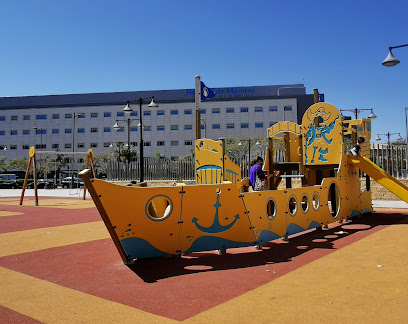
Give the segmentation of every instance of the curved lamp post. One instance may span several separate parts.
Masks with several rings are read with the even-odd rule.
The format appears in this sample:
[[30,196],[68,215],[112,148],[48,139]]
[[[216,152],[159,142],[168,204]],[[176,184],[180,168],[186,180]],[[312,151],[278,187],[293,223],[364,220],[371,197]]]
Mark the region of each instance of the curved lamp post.
[[389,51],[388,55],[384,61],[382,63],[383,66],[392,67],[399,64],[401,62],[396,58],[395,58],[392,52],[392,49],[403,47],[404,47],[408,46],[408,44],[403,44],[405,45],[401,45],[389,47]]
[[355,115],[355,119],[358,119],[358,114],[363,111],[371,111],[371,112],[368,117],[370,119],[375,119],[377,116],[373,113],[373,109],[372,108],[364,109],[360,109],[356,108],[354,109],[341,109],[340,112],[346,111],[353,112]]
[[136,100],[129,100],[126,105],[123,111],[130,114],[134,110],[130,107],[130,103],[139,103],[139,119],[130,119],[130,118],[123,120],[116,120],[116,124],[112,127],[115,129],[119,129],[120,127],[117,121],[123,121],[127,122],[128,128],[128,163],[130,163],[130,126],[131,122],[135,120],[139,120],[138,128],[140,126],[140,152],[139,161],[140,179],[140,183],[144,182],[144,152],[143,133],[142,110],[142,105],[146,100],[151,99],[151,103],[147,106],[151,109],[156,109],[159,107],[154,101],[154,96],[150,97],[144,98],[140,98]]

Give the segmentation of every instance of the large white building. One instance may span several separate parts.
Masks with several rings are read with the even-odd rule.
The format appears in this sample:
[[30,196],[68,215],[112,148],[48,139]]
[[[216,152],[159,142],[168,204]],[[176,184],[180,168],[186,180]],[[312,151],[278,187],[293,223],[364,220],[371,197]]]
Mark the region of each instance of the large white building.
[[[1,155],[6,156],[6,161],[28,155],[28,150],[32,145],[38,149],[50,151],[58,149],[68,152],[77,151],[85,151],[90,148],[97,154],[109,150],[118,143],[127,143],[128,133],[126,118],[135,119],[130,124],[130,142],[139,150],[140,127],[138,129],[139,108],[138,104],[130,105],[134,111],[129,117],[122,112],[127,101],[154,96],[159,108],[155,110],[149,110],[148,99],[142,107],[143,121],[144,156],[151,156],[158,152],[168,157],[176,157],[187,154],[194,149],[195,131],[195,113],[194,90],[190,89],[175,90],[144,91],[111,93],[77,94],[17,97],[0,97],[0,141]],[[313,102],[313,94],[307,94],[303,84],[288,85],[218,88],[212,88],[217,96],[200,103],[202,137],[214,139],[232,137],[247,138],[255,136],[265,136],[267,128],[278,121],[287,120],[299,123],[303,113]],[[123,127],[117,131],[112,126],[117,122]]]

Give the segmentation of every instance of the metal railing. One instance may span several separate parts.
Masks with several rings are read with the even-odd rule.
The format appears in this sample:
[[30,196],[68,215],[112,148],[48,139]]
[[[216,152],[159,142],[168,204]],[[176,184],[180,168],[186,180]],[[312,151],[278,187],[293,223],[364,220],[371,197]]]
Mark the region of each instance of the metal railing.
[[[158,180],[167,181],[194,181],[195,177],[195,161],[193,156],[189,156],[174,161],[166,158],[162,159],[155,157],[148,157],[144,159],[144,176],[146,181]],[[408,178],[407,144],[393,145],[373,143],[370,146],[370,157],[373,162],[392,176],[399,179],[404,179]],[[107,179],[113,181],[127,181],[139,179],[139,164],[137,160],[134,160],[129,165],[125,162],[108,161],[108,175]],[[249,167],[251,160],[256,156],[252,156],[249,160],[247,155],[236,159],[232,159],[234,163],[241,167],[241,173],[243,178],[248,178],[249,174]],[[284,162],[284,150],[276,150],[274,160],[278,162]]]

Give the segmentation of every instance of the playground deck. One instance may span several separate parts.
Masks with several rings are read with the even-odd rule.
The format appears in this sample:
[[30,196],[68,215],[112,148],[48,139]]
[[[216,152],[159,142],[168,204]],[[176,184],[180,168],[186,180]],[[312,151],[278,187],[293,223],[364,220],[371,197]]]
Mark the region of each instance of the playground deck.
[[18,206],[19,198],[0,198],[0,323],[246,323],[370,323],[374,322],[403,323],[408,316],[408,278],[405,273],[408,266],[408,209],[375,208],[375,214],[355,219],[350,223],[331,224],[328,230],[313,230],[291,237],[288,244],[279,240],[265,244],[261,252],[251,247],[228,250],[227,255],[220,256],[214,252],[196,253],[178,259],[145,259],[128,268],[123,263],[92,201],[78,198],[41,198],[39,207],[35,207],[33,198],[26,197],[23,206]]

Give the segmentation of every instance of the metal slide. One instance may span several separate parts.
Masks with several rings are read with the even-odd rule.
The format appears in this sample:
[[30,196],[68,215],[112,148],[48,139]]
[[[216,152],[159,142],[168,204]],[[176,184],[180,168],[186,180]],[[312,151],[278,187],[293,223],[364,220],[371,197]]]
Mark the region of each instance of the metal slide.
[[408,203],[408,187],[403,184],[387,173],[367,158],[363,157],[348,155],[347,158],[347,162],[356,166],[370,177],[387,189],[393,193],[401,199]]

